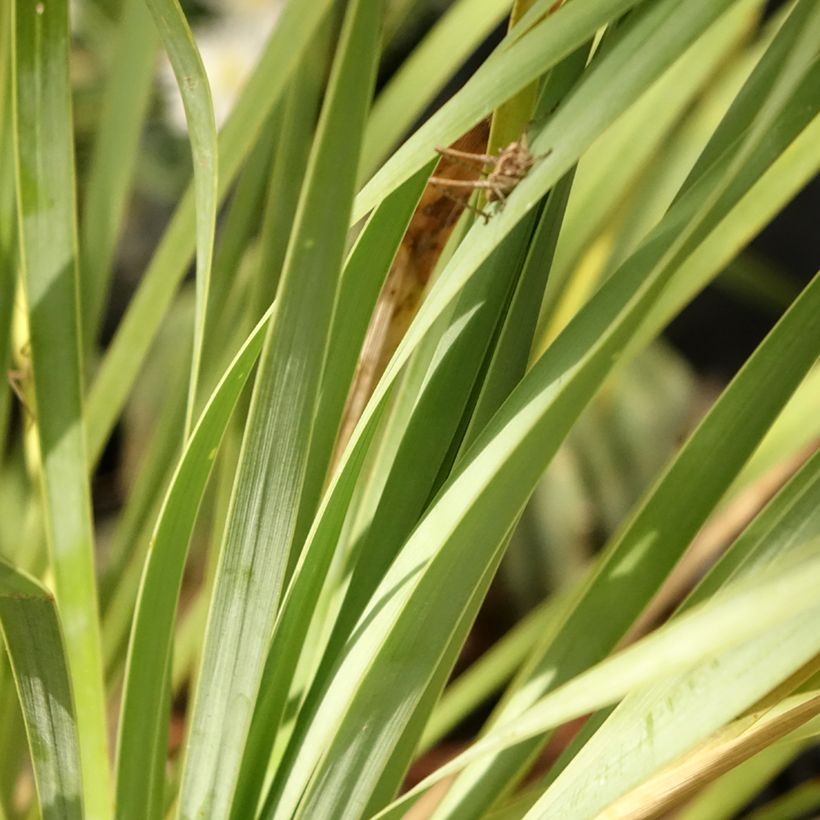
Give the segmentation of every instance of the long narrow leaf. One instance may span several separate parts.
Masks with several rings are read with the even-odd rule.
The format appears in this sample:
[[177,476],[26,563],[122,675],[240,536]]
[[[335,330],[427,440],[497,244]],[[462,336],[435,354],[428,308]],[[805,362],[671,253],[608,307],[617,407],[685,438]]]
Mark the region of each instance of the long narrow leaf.
[[[195,249],[195,212],[193,191],[189,189],[181,201],[158,247],[100,368],[89,395],[86,425],[88,433],[89,459],[92,464],[97,462],[179,283]],[[281,94],[300,56],[330,5],[331,0],[288,0],[253,74],[246,84],[219,136],[218,165],[219,169],[218,200],[223,198]]]
[[302,546],[292,542],[305,480],[308,447],[313,427],[342,262],[363,129],[374,81],[380,11],[378,3],[356,0],[348,8],[294,226],[284,271],[256,382],[220,559],[188,743],[179,810],[180,817],[223,816],[228,814],[261,677],[268,641],[291,554]]
[[42,460],[42,485],[47,535],[76,702],[82,758],[85,809],[90,817],[105,818],[111,814],[110,783],[94,563],[94,544],[82,408],[78,290],[73,139],[68,72],[68,2],[34,3],[18,0],[15,5],[15,115],[20,262],[28,303],[37,432]]
[[[325,368],[326,374],[318,417],[326,419],[324,435],[332,444],[373,308],[405,229],[426,183],[429,172],[428,167],[401,186],[378,207],[360,235],[345,265],[332,336],[333,342]],[[271,644],[246,749],[233,809],[234,817],[240,818],[248,815],[255,806],[261,792],[270,754],[312,614],[292,606],[291,599],[286,600]]]
[[[511,196],[505,209],[494,216],[491,225],[473,227],[471,239],[464,242],[422,308],[384,376],[359,426],[359,432],[349,447],[337,481],[330,488],[308,541],[308,547],[294,583],[288,594],[288,605],[299,611],[309,610],[314,605],[330,561],[330,553],[339,535],[345,510],[353,491],[357,473],[394,381],[412,351],[424,337],[492,248],[527,210],[528,197],[538,196],[557,181],[567,162],[583,145],[584,136],[569,126],[578,111],[596,110],[605,118],[614,115],[626,97],[627,87],[622,88],[625,97],[615,101],[607,84],[606,94],[597,82],[583,84],[571,102],[580,108],[569,105],[564,110],[566,122],[556,116],[542,136],[542,146],[556,145],[559,139],[568,137],[566,158],[556,165],[549,164],[557,150],[540,164]],[[609,61],[601,61],[599,78],[611,77],[615,65],[633,53],[633,43],[627,39],[619,49],[613,50]],[[674,43],[679,49],[715,14],[711,9],[705,20],[697,15],[692,18],[692,28],[685,33],[675,27],[681,38]],[[641,66],[647,73],[639,72],[631,77],[629,88],[633,94],[636,88],[644,87],[658,66],[651,62]],[[654,57],[661,61],[670,61],[675,53],[659,45]],[[658,18],[651,17],[645,21],[650,31],[656,26]],[[584,125],[593,131],[602,125],[597,119]],[[638,26],[634,33],[636,42],[643,37]],[[517,200],[522,188],[529,191],[522,200]],[[615,106],[605,112],[606,105]],[[669,235],[679,231],[676,226]]]
[[[711,432],[723,426],[719,412],[679,457],[653,495],[616,536],[596,576],[577,605],[528,674],[536,683],[531,687],[522,687],[519,695],[512,698],[497,711],[495,719],[507,719],[534,697],[549,690],[611,650],[678,558],[756,445],[797,382],[790,381],[774,406],[767,408],[758,400],[755,409],[762,412],[753,434],[753,416],[726,403],[726,412],[742,413],[748,438],[733,437],[732,442],[738,448],[734,457],[722,459],[709,474],[709,482],[682,477],[699,470],[705,453],[713,453],[715,438],[724,441],[724,433]],[[491,765],[493,773],[482,777],[476,769],[464,775],[457,787],[462,795],[474,805],[486,803],[486,793],[498,794],[502,784],[518,774],[539,745],[533,742],[481,766],[484,773]],[[624,601],[619,576],[611,574],[634,550],[635,556],[629,578],[630,595]],[[663,554],[650,550],[646,537],[661,525],[665,533]],[[800,32],[800,18],[795,18],[776,47],[783,48]],[[809,357],[806,366],[810,366],[817,351],[809,347],[801,355]],[[595,635],[595,640],[577,641],[578,634]],[[685,504],[681,499],[681,485],[691,496]],[[614,613],[602,622],[600,612]],[[748,380],[744,389],[755,389]],[[805,109],[802,101],[797,109]],[[663,517],[674,508],[670,517]]]
[[[615,656],[600,663],[540,700],[518,719],[502,726],[440,769],[385,810],[379,817],[399,817],[422,792],[441,779],[461,770],[471,762],[509,747],[569,720],[616,701],[632,690],[688,670],[718,656],[754,647],[754,637],[769,630],[781,637],[790,633],[801,636],[803,656],[811,652],[810,647],[818,645],[817,626],[820,621],[820,610],[808,590],[815,583],[820,566],[816,544],[806,545],[801,559],[775,571],[765,572],[721,596],[720,600],[704,604]],[[749,675],[745,679],[764,694],[768,682]],[[528,817],[544,817],[544,807],[539,804]],[[586,787],[592,801],[598,800],[599,790]],[[578,809],[580,817],[593,816]],[[798,585],[801,577],[807,586]],[[596,786],[606,785],[598,779]]]
[[156,817],[162,805],[168,718],[165,701],[169,680],[174,621],[188,546],[198,510],[219,446],[235,405],[259,355],[269,319],[266,315],[240,350],[209,401],[190,439],[169,487],[157,522],[143,576],[131,636],[118,738],[117,771],[117,796],[118,818]]
[[5,562],[0,562],[0,621],[25,722],[40,807],[44,820],[83,819],[83,792],[79,745],[73,698],[57,609],[52,595],[39,582]]
[[[505,407],[519,417],[518,425],[502,411],[474,447],[470,461],[445,489],[403,549],[368,608],[302,745],[276,813],[281,817],[297,808],[309,814],[319,812],[326,801],[354,806],[366,796],[420,691],[420,686],[441,652],[446,632],[425,632],[410,614],[412,603],[424,601],[428,614],[436,607],[435,623],[449,625],[456,620],[470,590],[492,555],[477,556],[476,547],[494,548],[520,508],[561,435],[610,368],[621,347],[638,330],[650,305],[687,253],[687,248],[714,225],[721,210],[738,198],[744,165],[761,143],[763,130],[775,113],[771,105],[727,170],[717,168],[709,187],[704,187],[692,220],[677,233],[649,274],[627,283],[637,268],[609,291],[606,286],[597,294],[595,310],[617,312],[594,320],[593,308],[579,317],[522,384]],[[803,375],[817,351],[803,349],[797,374]],[[401,702],[396,701],[398,681],[385,673],[385,667],[402,679]],[[446,591],[442,579],[459,577],[459,585]],[[612,297],[622,287],[626,304]],[[416,679],[412,694],[408,690],[408,675]],[[805,321],[806,299],[798,323]],[[349,773],[362,772],[356,780]],[[789,82],[800,80],[792,73]],[[499,516],[500,504],[507,512]]]
[[404,133],[435,97],[456,69],[503,19],[510,9],[511,0],[460,0],[451,6],[436,25],[399,69],[375,101],[367,130],[363,154],[370,170],[381,160],[383,155]]
[[184,106],[193,158],[196,220],[196,312],[194,324],[193,358],[191,370],[186,417],[185,438],[189,435],[192,423],[199,378],[212,263],[218,193],[218,178],[217,171],[218,149],[214,110],[207,75],[185,16],[177,0],[146,0],[171,63]]
[[364,187],[358,196],[354,210],[354,219],[358,219],[373,207],[386,194],[433,157],[435,146],[449,144],[510,97],[528,85],[593,36],[599,28],[637,4],[637,0],[601,0],[595,3],[568,4],[505,49],[476,72],[462,90],[426,122],[388,161]]

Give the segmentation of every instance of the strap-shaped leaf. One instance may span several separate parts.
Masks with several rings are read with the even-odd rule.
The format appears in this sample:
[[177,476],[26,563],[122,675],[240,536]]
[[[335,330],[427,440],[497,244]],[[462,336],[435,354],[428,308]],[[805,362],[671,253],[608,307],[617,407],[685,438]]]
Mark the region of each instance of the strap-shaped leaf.
[[40,451],[46,532],[76,704],[82,756],[85,810],[91,818],[105,818],[111,813],[110,782],[100,651],[91,508],[83,421],[80,352],[73,132],[68,68],[69,38],[67,0],[39,3],[17,0],[14,7],[14,89],[20,266],[26,294],[33,373],[34,412]]
[[185,16],[177,0],[146,0],[154,19],[165,50],[170,60],[182,99],[187,122],[193,160],[196,224],[196,307],[194,327],[193,358],[190,377],[185,430],[186,439],[191,428],[199,378],[211,272],[218,197],[218,183],[217,166],[218,151],[215,119],[208,78]]
[[309,449],[337,295],[365,120],[374,81],[381,5],[373,0],[353,0],[347,11],[294,225],[284,269],[255,384],[217,575],[187,748],[179,806],[180,817],[225,817],[228,813],[264,665],[267,647],[291,555],[302,546],[293,541],[305,481]]
[[[774,394],[761,395],[754,408],[764,415],[749,414],[725,404],[726,412],[740,413],[747,422],[746,435],[725,440],[719,415],[708,425],[702,426],[652,495],[613,539],[603,562],[575,606],[530,666],[516,694],[507,699],[495,713],[493,720],[508,720],[529,703],[610,652],[694,536],[755,447],[798,382],[784,382],[785,391],[768,410],[763,402]],[[446,811],[458,811],[459,800],[475,805],[485,805],[488,793],[496,797],[520,772],[539,745],[535,740],[468,771],[454,788],[454,795],[446,801]],[[728,452],[709,472],[707,481],[693,479],[706,455],[713,452],[714,441],[737,448],[731,456]],[[758,138],[758,147],[753,150],[746,170],[739,170],[737,183],[754,170],[778,141]],[[777,62],[801,28],[798,17],[773,45],[769,58]],[[785,124],[799,111],[810,116],[813,109],[805,107],[799,83],[793,106],[781,99],[776,100],[786,113]],[[624,597],[622,584],[612,572],[633,553],[634,557],[629,579],[629,595]],[[644,539],[657,526],[664,526],[664,551],[652,551]],[[803,351],[806,369],[811,366],[818,352],[810,347]],[[812,86],[811,61],[801,67],[806,74],[805,92]],[[756,390],[749,378],[737,383],[735,390]],[[653,319],[669,292],[661,296],[648,321],[657,331]],[[754,84],[769,71],[767,65],[748,80]],[[650,251],[652,237],[634,259]],[[578,641],[579,634],[594,635],[594,640]],[[664,222],[672,222],[677,209],[672,209]],[[771,90],[770,80],[763,80],[765,90]],[[687,500],[683,500],[681,487],[686,488]],[[770,136],[780,126],[770,125]],[[672,279],[671,288],[680,281],[677,276]],[[646,327],[638,336],[649,336]],[[534,680],[531,686],[524,685],[524,680]],[[677,204],[682,206],[687,197],[682,197]],[[601,612],[612,613],[602,620]],[[665,228],[663,222],[655,236]],[[674,508],[675,514],[665,517]]]
[[[331,348],[328,355],[318,418],[325,420],[321,438],[333,443],[371,315],[383,283],[426,182],[430,171],[429,166],[402,185],[382,202],[363,229],[346,262],[334,322]],[[279,621],[268,655],[259,697],[255,709],[233,807],[233,816],[239,820],[253,811],[261,793],[270,755],[309,626],[316,616],[312,610],[294,607],[289,599]]]
[[[379,814],[379,818],[399,818],[426,789],[474,761],[618,700],[631,691],[660,680],[659,686],[671,690],[679,678],[702,664],[721,670],[726,676],[755,668],[754,661],[762,655],[761,642],[754,638],[761,634],[792,642],[790,649],[792,669],[820,646],[820,608],[809,590],[820,576],[820,557],[814,540],[783,566],[759,572],[728,590],[717,599],[701,605],[641,641],[593,667],[538,701],[521,717],[498,728],[450,762]],[[775,674],[745,675],[750,691],[757,690],[759,698],[782,672],[780,668]],[[596,789],[590,789],[588,779],[584,788],[590,803],[601,804],[606,778],[596,778]],[[529,819],[547,816],[556,806],[543,801],[526,814]],[[578,812],[577,816],[596,816],[578,804],[557,809]],[[613,785],[616,789],[621,785],[616,779]]]
[[52,594],[37,581],[4,561],[0,561],[0,621],[25,723],[40,808],[44,820],[81,820],[84,816],[80,754],[74,705],[57,609]]
[[364,187],[356,199],[354,219],[360,218],[390,191],[432,158],[436,145],[448,145],[477,122],[490,114],[502,103],[535,80],[591,38],[597,30],[638,4],[638,0],[601,0],[595,3],[567,4],[517,39],[518,28],[514,29],[499,49],[470,79],[461,91],[438,111],[399,148]]
[[82,203],[81,240],[81,302],[84,346],[87,351],[95,340],[102,320],[110,283],[116,244],[122,224],[137,156],[140,134],[150,99],[158,46],[158,37],[144,0],[128,0],[123,3],[112,52],[113,60],[104,88],[99,121],[86,182],[86,193]]
[[[593,76],[581,84],[566,107],[558,112],[536,143],[535,151],[553,147],[553,153],[536,166],[509,199],[504,209],[493,216],[490,225],[475,225],[433,288],[384,375],[359,425],[334,482],[327,492],[287,598],[282,620],[277,626],[284,634],[289,611],[307,611],[315,606],[355,485],[357,475],[393,384],[410,356],[498,242],[520,220],[531,204],[555,184],[594,133],[619,112],[631,94],[640,93],[663,66],[667,65],[716,14],[711,5],[701,9],[704,15],[693,15],[686,30],[672,26],[662,9],[642,20],[645,30],[640,26],[602,61]],[[658,40],[653,61],[642,63],[641,70],[630,74],[618,95],[613,96],[609,82],[614,73],[625,69],[637,43],[666,19],[669,26],[665,33],[673,42]],[[680,224],[675,220],[665,235],[667,241],[678,232]],[[587,112],[595,110],[596,116],[590,122]]]
[[234,407],[259,355],[270,316],[270,311],[260,322],[236,356],[209,400],[178,464],[157,521],[143,575],[132,627],[118,735],[117,773],[117,816],[124,818],[154,818],[161,809],[164,783],[168,720],[167,693],[177,604],[191,534],[206,485],[220,444]]
[[[111,432],[153,340],[194,252],[195,240],[195,196],[190,188],[183,197],[104,358],[90,391],[86,416],[90,463],[96,463]],[[304,49],[330,6],[331,0],[288,0],[261,58],[243,90],[219,135],[218,165],[219,169],[218,200],[223,199],[282,92]]]
[[376,99],[367,128],[363,154],[369,172],[383,159],[384,153],[411,127],[414,121],[433,100],[453,74],[510,11],[511,0],[459,0],[450,7],[403,64]]

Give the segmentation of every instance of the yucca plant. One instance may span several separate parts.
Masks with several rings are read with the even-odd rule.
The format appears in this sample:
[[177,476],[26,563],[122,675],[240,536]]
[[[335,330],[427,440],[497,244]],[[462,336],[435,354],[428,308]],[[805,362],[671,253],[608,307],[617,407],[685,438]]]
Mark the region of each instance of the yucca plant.
[[[820,725],[820,371],[820,277],[796,292],[740,255],[752,238],[809,182],[820,164],[820,5],[796,0],[767,15],[760,0],[454,0],[393,73],[378,68],[397,61],[432,2],[288,0],[219,131],[207,74],[184,12],[174,0],[82,0],[71,9],[87,26],[72,35],[68,0],[0,0],[0,355],[10,383],[1,393],[0,616],[7,654],[0,672],[0,808],[5,817],[180,818],[443,818],[730,817],[815,739]],[[777,323],[681,443],[692,408],[693,379],[678,357],[656,340],[672,319],[717,277],[784,309]],[[148,136],[158,55],[164,50],[184,105],[193,174],[118,321],[124,244],[141,233],[133,212],[149,177],[174,190]],[[471,666],[462,648],[491,587],[511,628]],[[505,35],[449,99],[429,115],[430,105],[488,34],[503,24]],[[762,812],[812,812],[820,795],[803,788]],[[120,486],[118,502],[103,509],[104,482]]]

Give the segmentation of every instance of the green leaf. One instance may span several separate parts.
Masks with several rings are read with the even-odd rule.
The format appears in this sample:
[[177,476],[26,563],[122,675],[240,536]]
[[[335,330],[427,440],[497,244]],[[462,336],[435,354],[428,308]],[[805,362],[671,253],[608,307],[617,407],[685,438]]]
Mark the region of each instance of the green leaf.
[[[103,360],[89,394],[86,421],[90,463],[97,462],[176,290],[183,277],[194,250],[195,224],[194,193],[189,189],[181,200]],[[218,200],[222,200],[288,82],[302,52],[331,4],[331,0],[289,0],[252,75],[247,82],[219,136],[218,165],[219,169]]]
[[38,581],[0,559],[0,622],[24,718],[41,813],[44,820],[76,818],[80,820],[84,817],[80,753],[74,705],[57,609],[52,595]]
[[[774,744],[725,774],[697,794],[680,812],[681,820],[732,820],[759,792],[762,784],[770,782],[802,750],[799,744]],[[788,816],[794,817],[797,813]]]
[[81,332],[78,326],[76,222],[72,124],[68,72],[69,33],[66,0],[40,3],[17,0],[14,11],[15,62],[15,118],[20,262],[28,308],[37,434],[42,461],[40,469],[47,537],[76,704],[83,771],[84,806],[89,818],[105,818],[111,814],[110,784],[94,564],[94,546],[82,410],[80,351]]
[[[817,350],[807,343],[800,368],[789,375],[783,372],[780,358],[769,359],[769,369],[781,372],[783,391],[770,406],[767,401],[775,397],[754,384],[752,361],[748,363],[744,378],[736,381],[731,392],[754,391],[755,398],[729,399],[730,392],[702,425],[653,492],[613,540],[591,584],[540,657],[534,660],[525,679],[536,681],[531,687],[522,682],[520,695],[514,695],[496,712],[495,720],[504,720],[525,706],[530,699],[562,682],[611,650],[643,607],[737,474],[817,355]],[[486,804],[486,790],[500,789],[491,782],[503,783],[521,769],[540,744],[533,742],[483,765],[481,774],[474,770],[461,779],[476,783],[477,793],[469,799]],[[724,454],[709,472],[707,480],[695,477],[708,456],[711,463],[717,446]],[[664,553],[651,550],[648,533],[664,532]],[[655,313],[638,337],[644,339],[661,327],[655,323]],[[745,436],[727,438],[727,431],[733,429],[742,417]],[[817,283],[796,306],[814,303]],[[799,17],[784,35],[787,40],[800,32]],[[614,572],[619,565],[631,567],[627,577]],[[594,635],[596,640],[577,641],[579,634]],[[629,595],[624,597],[622,585],[628,577]],[[720,418],[724,413],[739,420],[727,422]],[[671,287],[675,286],[681,271],[673,278]],[[805,107],[797,96],[798,110]],[[767,360],[761,349],[760,362]],[[729,456],[729,445],[737,449]],[[492,775],[485,774],[492,766]]]
[[[0,368],[5,373],[11,361],[12,336],[11,332],[15,289],[17,285],[15,235],[16,220],[14,212],[15,202],[14,161],[12,120],[11,35],[11,1],[0,2],[0,18],[3,22],[3,32],[0,36]],[[0,437],[5,437],[10,405],[11,391],[6,385],[0,385]],[[0,455],[0,464],[4,459]]]
[[[752,641],[716,659],[704,656],[702,664],[684,674],[671,675],[653,685],[631,692],[560,775],[533,809],[533,816],[565,812],[587,816],[643,782],[651,775],[747,709],[814,657],[820,649],[816,610],[797,621],[760,631]],[[761,573],[789,562],[771,555],[754,568]],[[731,587],[709,599],[718,602],[730,594]],[[816,539],[808,552],[816,559],[819,553]],[[594,791],[587,788],[590,777],[599,785]],[[791,552],[795,552],[801,542],[787,538],[793,545]],[[756,602],[760,608],[767,605],[762,597]]]
[[[275,816],[299,810],[313,816],[324,805],[354,805],[365,801],[402,726],[423,691],[450,631],[483,569],[494,560],[496,548],[570,424],[640,328],[662,288],[701,237],[711,229],[751,183],[744,173],[777,109],[769,105],[729,167],[719,166],[683,201],[674,221],[674,232],[653,247],[654,264],[642,271],[646,258],[606,284],[526,378],[474,446],[461,469],[445,487],[411,537],[371,601],[296,756]],[[817,354],[804,348],[796,366],[798,381]],[[430,623],[441,625],[438,630],[422,629],[413,609],[423,603]],[[786,395],[794,386],[795,372],[784,374]],[[609,53],[610,57],[631,42],[627,36]],[[510,199],[507,208],[531,177],[526,178]],[[789,84],[800,82],[800,73],[789,75]],[[444,579],[459,578],[459,585],[445,584]],[[804,309],[796,323],[807,322]]]
[[202,364],[195,407],[197,415],[201,412],[203,399],[207,399],[229,363],[229,357],[235,349],[234,345],[226,345],[226,339],[233,341],[238,332],[252,328],[270,305],[270,299],[258,315],[251,316],[245,305],[252,286],[243,275],[243,264],[247,258],[254,259],[254,235],[260,228],[260,213],[267,194],[274,148],[282,136],[280,111],[276,110],[265,125],[261,137],[251,152],[240,173],[220,228],[219,243],[215,254],[209,291],[206,321],[203,339]]
[[[357,239],[345,265],[334,323],[317,419],[328,420],[321,430],[326,443],[332,445],[371,315],[383,283],[431,170],[428,166],[387,197],[375,211]],[[272,747],[299,658],[314,612],[301,606],[290,594],[286,599],[275,629],[253,718],[233,807],[233,816],[240,818],[252,814],[260,795]]]
[[292,542],[308,465],[307,453],[314,422],[342,263],[363,130],[374,81],[380,9],[372,0],[356,0],[349,5],[311,155],[283,273],[256,381],[220,558],[187,748],[179,807],[180,817],[224,816],[228,813],[264,665],[267,646],[290,558],[302,545]]
[[362,217],[382,198],[434,156],[434,148],[439,145],[448,145],[517,92],[524,88],[589,39],[599,28],[637,4],[638,0],[599,0],[595,3],[570,3],[515,40],[516,28],[495,55],[476,71],[461,91],[438,111],[405,142],[365,186],[357,197],[354,209],[354,221]]
[[[740,703],[729,703],[729,708],[740,711],[767,692],[771,686],[807,660],[820,645],[817,627],[820,622],[820,609],[808,590],[820,576],[820,561],[816,541],[804,546],[796,560],[754,575],[726,591],[717,599],[704,603],[635,644],[581,674],[532,705],[524,714],[496,729],[387,808],[379,817],[399,817],[425,789],[469,764],[615,701],[656,681],[658,691],[674,689],[684,672],[689,690],[700,684],[698,691],[704,694],[708,687],[705,680],[694,680],[700,664],[745,684]],[[606,806],[604,791],[611,784],[616,788],[626,783],[610,773],[596,775],[593,790],[587,775],[577,802],[570,805],[539,801],[526,817],[543,817],[545,812],[558,811],[557,816],[591,816]],[[761,671],[758,660],[774,639],[786,641],[788,662],[773,670]],[[647,734],[646,724],[638,723],[629,729]],[[708,699],[700,698],[701,707],[705,713]],[[754,640],[764,634],[768,640]],[[718,707],[727,708],[725,700]],[[556,793],[548,791],[545,798]]]
[[191,146],[193,163],[196,222],[196,314],[194,324],[193,356],[188,394],[185,430],[185,439],[190,434],[200,373],[212,262],[218,198],[218,147],[214,112],[207,75],[187,21],[178,0],[146,0],[174,72],[183,103]]
[[[611,754],[617,755],[618,744],[628,743],[634,729],[623,726],[631,721],[621,713],[630,709],[632,726],[644,726],[650,720],[656,731],[650,750],[642,743],[632,750],[619,765],[622,792],[654,773],[657,768],[718,727],[738,714],[744,690],[752,687],[747,703],[752,703],[758,697],[759,675],[742,675],[735,671],[725,677],[718,669],[716,682],[713,671],[707,668],[693,673],[699,683],[696,687],[688,677],[675,682],[676,696],[672,700],[667,687],[663,687],[663,708],[647,693],[631,704],[625,702],[614,716],[600,728],[579,753],[584,763],[569,762],[569,775],[558,777],[563,784],[580,774],[577,766],[584,765],[585,776]],[[737,579],[775,564],[820,534],[820,515],[817,510],[820,497],[820,455],[815,455],[798,473],[742,534],[679,609],[683,611],[720,595],[721,589]],[[786,677],[790,667],[777,672],[781,649],[781,637],[769,638],[761,635],[761,646],[768,673]],[[664,715],[673,706],[675,723],[686,725],[686,730],[663,731]],[[703,709],[704,692],[710,679],[713,688],[707,699],[717,704],[723,704],[722,708]],[[650,713],[658,709],[661,713],[658,722]],[[720,692],[721,675],[726,692]],[[610,783],[610,800],[616,796]],[[599,762],[595,762],[596,749]]]
[[434,746],[440,741],[478,706],[485,702],[508,681],[530,655],[540,638],[550,630],[568,596],[568,592],[562,592],[558,598],[552,597],[530,613],[517,624],[465,671],[451,682],[438,702],[427,724],[418,750],[420,754]]
[[[337,540],[359,469],[395,379],[415,349],[500,240],[521,219],[531,203],[546,192],[569,167],[594,133],[604,127],[609,117],[614,117],[629,98],[647,85],[657,68],[657,62],[642,64],[642,70],[631,75],[617,100],[612,94],[608,81],[635,52],[635,44],[656,28],[659,21],[672,19],[660,11],[657,16],[647,16],[618,47],[595,67],[599,70],[581,84],[568,103],[545,128],[535,145],[535,151],[552,146],[553,152],[538,164],[510,197],[505,208],[494,215],[489,225],[475,225],[433,288],[384,375],[349,447],[335,483],[331,485],[313,528],[301,569],[302,577],[296,579],[290,596],[303,609],[310,610],[314,605],[330,562],[330,553]],[[691,28],[684,32],[677,26],[674,33],[674,48],[660,38],[654,56],[663,66],[673,59],[677,49],[682,49],[715,12],[710,8],[705,18],[695,15],[691,19]],[[667,233],[667,239],[680,229],[676,225]],[[577,117],[585,124],[582,129],[573,124]],[[560,163],[553,164],[554,157],[564,152]],[[591,110],[603,116],[589,120]],[[566,148],[558,148],[562,139]]]
[[236,403],[259,355],[270,318],[269,312],[260,322],[235,357],[207,404],[178,464],[158,517],[144,570],[131,633],[118,735],[117,770],[117,816],[124,818],[155,818],[162,806],[169,715],[166,701],[178,598],[191,535],[201,501],[221,441]]
[[[387,228],[382,238],[383,244],[371,248],[375,255],[365,263],[358,254],[365,250],[367,243],[356,243],[357,254],[351,256],[342,273],[323,375],[321,392],[307,456],[306,471],[293,538],[294,543],[301,545],[304,541],[326,480],[341,417],[356,361],[379,288],[401,237],[400,227],[410,216],[392,211],[397,220]],[[324,82],[330,68],[332,35],[337,33],[330,20],[321,27],[305,56],[297,78],[290,88],[286,106],[282,140],[276,158],[276,172],[271,182],[261,242],[262,247],[252,310],[260,310],[272,301],[277,290],[310,156],[310,151],[324,91]],[[291,557],[286,575],[288,579],[298,556],[295,552]],[[403,208],[413,207],[407,201],[402,200]]]
[[[344,645],[387,568],[414,527],[439,482],[439,475],[449,471],[453,444],[461,439],[457,433],[470,402],[498,322],[508,305],[510,291],[520,273],[536,213],[524,219],[485,262],[456,300],[450,326],[436,344],[422,385],[405,420],[398,448],[390,466],[375,510],[365,532],[360,536],[345,597],[336,618],[309,696],[301,711],[289,752],[295,753],[314,709]],[[278,663],[297,654],[307,630],[305,601],[290,597],[274,635],[270,656]],[[285,782],[290,757],[277,770],[280,785]],[[266,802],[270,806],[276,801],[272,793]]]
[[[572,297],[579,289],[580,274],[576,269],[583,253],[588,251],[610,220],[616,219],[650,158],[664,146],[684,113],[708,85],[745,37],[760,3],[754,0],[738,3],[700,38],[610,127],[597,139],[580,161],[575,183],[567,208],[566,223],[555,252],[555,260],[544,297],[541,323],[545,322],[557,311],[559,321],[567,321],[561,312],[563,295],[571,282]],[[598,283],[594,278],[586,286],[591,292]]]

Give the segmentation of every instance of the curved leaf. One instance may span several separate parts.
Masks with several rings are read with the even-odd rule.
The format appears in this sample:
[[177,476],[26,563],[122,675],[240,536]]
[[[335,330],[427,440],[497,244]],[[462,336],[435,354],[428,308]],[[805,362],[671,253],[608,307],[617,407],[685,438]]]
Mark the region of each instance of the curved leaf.
[[185,432],[186,439],[191,428],[199,378],[212,263],[218,193],[217,159],[218,155],[217,137],[214,112],[207,75],[186,19],[178,0],[146,0],[171,63],[184,106],[193,158],[196,223],[196,314],[194,324],[193,358],[189,385]]
[[191,534],[220,443],[236,403],[259,355],[270,318],[269,310],[239,351],[209,400],[179,462],[167,492],[156,524],[144,570],[132,627],[118,735],[117,773],[117,816],[124,818],[155,818],[162,806],[167,738],[168,710],[165,698],[169,685],[170,665],[177,603]]
[[[89,461],[96,463],[121,411],[129,392],[194,251],[195,211],[193,191],[189,189],[180,202],[102,362],[89,394],[86,415]],[[300,56],[331,4],[331,0],[288,0],[258,63],[219,134],[219,165],[218,200],[224,199],[242,163],[283,91]]]
[[73,131],[68,67],[69,39],[67,0],[39,3],[17,0],[14,7],[14,90],[20,267],[27,300],[34,398],[37,435],[42,462],[40,466],[47,538],[76,703],[82,756],[85,810],[91,818],[107,818],[111,812],[110,781],[98,617],[91,504],[83,421],[78,288]]
[[53,597],[39,582],[0,559],[0,621],[24,718],[40,808],[44,820],[81,820],[84,816],[80,753],[73,699],[57,610]]
[[258,372],[221,551],[186,752],[179,806],[180,817],[227,816],[262,675],[268,643],[289,563],[302,545],[293,541],[300,505],[313,500],[303,498],[310,445],[338,289],[364,125],[375,76],[380,8],[371,0],[354,0],[348,6],[296,216],[281,281]]

